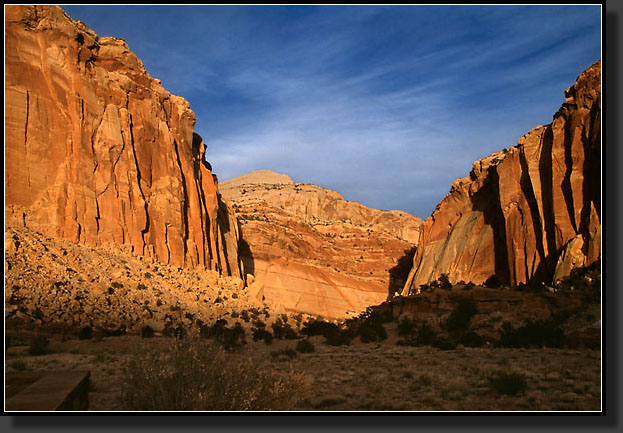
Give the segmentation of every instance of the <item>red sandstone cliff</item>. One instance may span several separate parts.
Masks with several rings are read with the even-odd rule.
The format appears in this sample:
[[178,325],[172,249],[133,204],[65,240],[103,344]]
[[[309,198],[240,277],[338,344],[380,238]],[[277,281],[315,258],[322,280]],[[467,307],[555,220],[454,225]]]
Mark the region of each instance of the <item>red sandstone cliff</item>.
[[241,275],[237,253],[237,225],[234,217],[220,197],[215,179],[203,158],[205,147],[200,137],[193,133],[195,116],[184,99],[170,94],[145,69],[123,40],[108,37],[100,38],[80,21],[73,21],[57,6],[5,6],[5,214],[9,223],[24,224],[48,235],[91,245],[99,245],[108,242],[127,246],[139,254],[151,256],[163,263],[189,268],[204,267],[232,275]]
[[417,290],[420,285],[436,279],[442,274],[447,274],[452,282],[464,281],[479,284],[495,273],[503,282],[513,285],[524,282],[548,282],[566,277],[574,267],[589,265],[600,258],[601,135],[601,62],[598,61],[581,74],[574,85],[565,91],[566,99],[550,125],[536,127],[518,141],[518,145],[475,162],[470,175],[453,183],[449,194],[444,198],[424,224],[420,244],[414,257],[414,265],[402,294]]

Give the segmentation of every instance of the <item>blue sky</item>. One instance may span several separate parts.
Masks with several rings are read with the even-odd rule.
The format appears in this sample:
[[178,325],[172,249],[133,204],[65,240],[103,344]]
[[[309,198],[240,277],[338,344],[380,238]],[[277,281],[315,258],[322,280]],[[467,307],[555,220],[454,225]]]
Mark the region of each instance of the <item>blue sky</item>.
[[536,125],[549,123],[564,99],[563,93],[583,70],[601,58],[601,6],[484,6],[63,6],[73,19],[80,19],[100,36],[123,37],[153,77],[161,79],[166,90],[186,98],[197,115],[196,130],[208,145],[207,157],[221,181],[263,168],[287,174],[295,181],[311,183],[340,192],[344,197],[378,209],[400,209],[426,219],[456,179],[468,175],[475,160],[516,144],[518,138]]

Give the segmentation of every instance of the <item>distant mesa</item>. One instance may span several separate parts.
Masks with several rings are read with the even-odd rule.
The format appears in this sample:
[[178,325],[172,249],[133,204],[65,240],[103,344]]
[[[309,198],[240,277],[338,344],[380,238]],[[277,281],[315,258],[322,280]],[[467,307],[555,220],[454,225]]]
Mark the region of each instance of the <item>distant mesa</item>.
[[290,177],[284,174],[280,174],[269,170],[260,170],[258,171],[254,171],[245,175],[240,176],[233,179],[227,180],[220,183],[220,187],[223,189],[232,189],[244,184],[295,184]]

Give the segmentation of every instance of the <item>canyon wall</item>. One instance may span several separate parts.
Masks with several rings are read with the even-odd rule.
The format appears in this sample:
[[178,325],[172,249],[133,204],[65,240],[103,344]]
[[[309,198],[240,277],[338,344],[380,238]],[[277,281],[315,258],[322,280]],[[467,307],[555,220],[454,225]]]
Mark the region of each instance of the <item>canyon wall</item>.
[[366,307],[382,302],[404,285],[409,268],[402,265],[411,263],[405,257],[417,244],[422,221],[418,218],[401,211],[383,211],[372,209],[355,202],[344,200],[338,193],[313,185],[293,182],[288,176],[267,171],[258,171],[224,182],[220,186],[223,194],[236,210],[240,223],[241,247],[239,251],[246,271],[254,277],[248,279],[250,294],[272,306],[293,313],[299,312],[333,318],[343,317],[364,311]]
[[157,79],[151,77],[123,40],[110,37],[99,37],[79,21],[73,21],[61,8],[54,6],[5,6],[5,217],[9,224],[25,225],[48,235],[94,246],[109,243],[124,245],[135,253],[152,257],[160,262],[186,268],[208,268],[229,275],[242,276],[237,251],[237,220],[220,196],[216,180],[204,158],[205,145],[193,129],[196,119],[187,101],[166,91]]
[[574,85],[565,91],[566,99],[549,125],[537,127],[519,139],[516,146],[475,162],[469,176],[455,181],[450,191],[423,225],[421,240],[414,257],[413,267],[402,294],[416,293],[420,285],[435,280],[442,274],[447,274],[451,282],[465,281],[481,284],[494,274],[504,283],[511,284],[556,281],[569,275],[573,268],[590,265],[600,258],[601,232],[601,61],[597,61],[581,74]]

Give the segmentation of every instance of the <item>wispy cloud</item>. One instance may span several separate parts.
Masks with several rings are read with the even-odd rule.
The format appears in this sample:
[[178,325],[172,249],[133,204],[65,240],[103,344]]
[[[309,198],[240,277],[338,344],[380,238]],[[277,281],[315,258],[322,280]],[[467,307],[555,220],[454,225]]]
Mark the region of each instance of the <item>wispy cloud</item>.
[[149,70],[169,90],[188,99],[198,116],[197,129],[208,145],[207,157],[222,180],[254,170],[269,169],[288,174],[296,181],[314,183],[340,192],[345,198],[383,209],[404,209],[425,219],[448,191],[451,181],[468,174],[474,160],[511,145],[534,125],[547,123],[563,99],[562,91],[600,55],[600,6],[390,6],[288,6],[118,7],[71,6],[68,12],[100,33],[124,37]]

